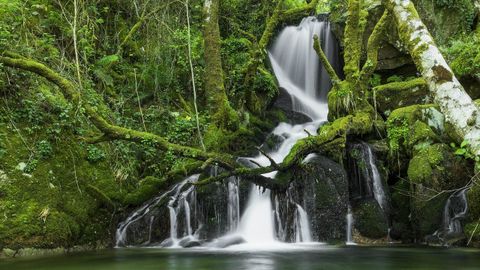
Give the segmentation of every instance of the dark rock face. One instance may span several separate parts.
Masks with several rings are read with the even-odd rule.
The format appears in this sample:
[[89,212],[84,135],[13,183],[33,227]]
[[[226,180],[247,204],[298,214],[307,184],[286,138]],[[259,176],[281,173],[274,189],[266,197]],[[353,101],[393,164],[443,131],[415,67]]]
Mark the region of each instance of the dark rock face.
[[373,199],[368,199],[354,206],[353,207],[353,212],[355,219],[354,227],[355,227],[361,235],[370,238],[376,239],[384,237],[388,234],[388,220],[385,214],[377,202]]
[[312,120],[307,116],[301,113],[293,111],[292,100],[290,95],[283,88],[279,88],[279,95],[274,104],[274,107],[281,109],[285,114],[287,118],[291,124],[298,124],[308,122]]
[[327,242],[334,241],[342,241],[346,239],[346,217],[348,210],[348,184],[347,175],[343,167],[339,164],[323,156],[314,156],[307,159],[302,168],[298,168],[292,176],[293,181],[289,192],[292,198],[302,206],[309,215],[311,226],[312,235],[314,240]]

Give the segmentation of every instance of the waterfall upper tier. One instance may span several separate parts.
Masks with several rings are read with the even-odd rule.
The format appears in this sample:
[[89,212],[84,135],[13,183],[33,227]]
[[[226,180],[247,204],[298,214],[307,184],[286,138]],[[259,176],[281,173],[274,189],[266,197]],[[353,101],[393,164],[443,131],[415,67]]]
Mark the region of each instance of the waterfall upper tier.
[[322,43],[322,48],[333,67],[338,69],[338,43],[331,32],[331,27],[329,21],[320,21],[315,17],[308,17],[303,19],[299,26],[288,26],[279,35],[269,52],[270,61],[280,87],[286,90],[291,97],[293,110],[305,114],[315,120],[325,120],[328,111],[327,98],[327,94],[331,87],[331,80],[321,64],[318,56],[313,48],[313,39],[314,35],[318,35]]

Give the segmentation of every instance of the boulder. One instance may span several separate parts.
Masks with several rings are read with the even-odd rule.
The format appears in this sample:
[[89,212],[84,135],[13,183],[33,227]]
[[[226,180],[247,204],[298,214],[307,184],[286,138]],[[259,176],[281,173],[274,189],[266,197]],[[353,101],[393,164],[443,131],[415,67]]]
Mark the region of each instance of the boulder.
[[316,155],[306,159],[305,163],[292,174],[292,179],[295,179],[289,192],[292,198],[301,205],[309,214],[312,233],[315,240],[328,242],[337,241],[344,241],[346,238],[346,216],[348,212],[348,181],[346,172],[343,166],[325,157]]
[[388,236],[388,220],[386,216],[381,208],[375,199],[369,199],[364,201],[353,207],[354,227],[362,236],[374,239],[382,238]]

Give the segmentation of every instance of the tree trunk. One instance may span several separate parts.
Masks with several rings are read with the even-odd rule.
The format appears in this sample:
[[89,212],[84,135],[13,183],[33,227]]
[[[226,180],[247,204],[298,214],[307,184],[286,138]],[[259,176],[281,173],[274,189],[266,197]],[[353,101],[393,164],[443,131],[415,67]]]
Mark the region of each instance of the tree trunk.
[[413,4],[410,0],[386,0],[385,2],[387,7],[393,15],[396,23],[401,41],[406,45],[417,67],[426,81],[431,92],[449,124],[453,127],[455,133],[469,143],[470,151],[477,156],[480,156],[480,115],[477,107],[457,79],[441,54],[428,30],[420,18]]
[[226,127],[231,129],[235,129],[238,117],[230,105],[225,91],[223,73],[221,58],[221,42],[220,31],[218,22],[219,16],[219,0],[205,0],[204,7],[204,14],[205,18],[204,25],[204,45],[205,49],[204,54],[205,63],[206,67],[205,72],[205,90],[207,107],[211,115],[212,115],[214,124],[220,127]]

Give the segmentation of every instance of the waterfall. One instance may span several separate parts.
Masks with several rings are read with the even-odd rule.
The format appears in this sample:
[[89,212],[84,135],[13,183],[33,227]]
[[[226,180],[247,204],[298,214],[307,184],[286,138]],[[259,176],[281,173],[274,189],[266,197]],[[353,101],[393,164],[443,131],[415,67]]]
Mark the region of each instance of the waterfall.
[[[191,210],[190,205],[195,201],[194,191],[194,187],[190,187],[185,190],[183,190],[188,183],[197,181],[199,176],[198,174],[186,178],[181,182],[175,185],[168,191],[160,195],[133,212],[125,221],[120,223],[116,232],[116,247],[128,245],[128,235],[129,229],[137,223],[139,223],[156,208],[168,199],[167,208],[168,208],[170,224],[170,238],[164,241],[164,245],[173,246],[177,246],[183,240],[188,239],[192,240],[197,238],[193,235],[193,230],[191,224]],[[155,215],[148,216],[148,232],[146,244],[150,244],[152,236],[152,232]],[[184,215],[182,220],[184,229],[180,232],[180,227],[178,222],[182,211],[183,211]],[[136,231],[132,231],[133,235]]]
[[465,218],[468,210],[467,192],[470,188],[465,188],[455,192],[448,198],[444,207],[442,222],[442,227],[438,230],[432,235],[426,238],[438,239],[440,243],[446,246],[450,243],[463,238],[463,228],[461,222],[461,220]]
[[[120,223],[117,232],[117,246],[123,246],[130,243],[127,238],[143,228],[141,224],[154,210],[165,209],[170,218],[169,233],[160,246],[188,247],[201,241],[213,239],[199,239],[200,229],[205,236],[214,231],[218,234],[227,233],[224,237],[217,238],[205,246],[222,247],[246,242],[253,245],[274,244],[287,240],[287,233],[294,232],[296,242],[313,242],[308,213],[292,196],[285,202],[280,203],[276,195],[274,207],[271,191],[254,185],[250,187],[248,201],[242,215],[240,215],[240,185],[241,179],[232,177],[226,181],[226,186],[218,185],[218,189],[227,188],[218,193],[226,197],[226,203],[205,202],[197,199],[194,186],[187,186],[187,182],[196,181],[199,176],[195,174],[132,213],[124,222]],[[282,139],[275,151],[269,151],[268,155],[277,163],[281,163],[298,140],[305,138],[310,134],[315,135],[320,125],[327,121],[328,106],[326,97],[331,85],[328,75],[320,65],[320,61],[313,48],[313,35],[317,35],[321,38],[323,50],[335,68],[338,61],[338,46],[330,30],[330,24],[308,16],[297,26],[288,26],[282,31],[269,52],[269,58],[279,85],[291,96],[293,109],[310,117],[311,121],[296,125],[281,123],[272,131],[272,135]],[[270,166],[270,159],[260,153],[257,157],[240,158],[253,166]],[[145,242],[152,243],[152,233],[160,223],[161,218],[149,219],[148,238]],[[280,212],[284,210],[290,214],[294,214],[293,227],[292,229]],[[191,215],[192,207],[200,207],[199,217]],[[217,225],[216,231],[211,227],[204,229],[200,220],[204,221],[206,226]],[[217,175],[220,169],[213,165],[211,175]],[[276,171],[262,175],[266,177],[275,178]],[[133,225],[137,230],[130,229]],[[207,195],[207,201],[212,198]],[[295,209],[290,213],[290,207]]]
[[[320,66],[320,61],[313,48],[313,36],[318,35],[322,41],[322,46],[329,60],[334,64],[338,63],[336,56],[338,52],[337,45],[330,31],[330,26],[328,22],[318,21],[316,17],[308,17],[303,19],[299,26],[289,26],[284,29],[274,43],[269,53],[270,62],[280,86],[288,92],[292,98],[293,110],[304,113],[311,118],[311,122],[295,125],[281,123],[274,129],[273,134],[283,139],[277,150],[267,154],[277,163],[281,163],[298,140],[307,137],[309,133],[315,135],[319,126],[327,120],[328,106],[326,96],[332,84],[326,73]],[[246,210],[241,220],[238,232],[247,242],[273,242],[277,239],[284,239],[284,228],[278,212],[278,201],[276,201],[275,210],[273,210],[269,190],[259,194],[258,187],[253,186]],[[297,204],[295,223],[296,242],[312,242],[308,215],[301,206]],[[250,159],[260,166],[270,166],[270,161],[265,155],[260,155]],[[266,177],[275,178],[276,172],[262,175]],[[277,223],[278,231],[275,230],[275,223]]]
[[239,179],[235,177],[231,177],[228,181],[228,206],[227,204],[228,210],[227,209],[228,219],[228,223],[229,231],[233,231],[237,228],[240,221],[240,211],[239,188]]
[[263,192],[258,187],[253,187],[250,193],[249,203],[242,217],[239,227],[239,233],[243,238],[243,239],[249,243],[271,243],[275,242],[274,227],[272,212],[272,207],[270,199],[270,190]]
[[349,165],[351,174],[350,179],[350,192],[353,200],[362,200],[366,198],[374,198],[383,212],[384,212],[387,217],[389,213],[389,204],[388,199],[383,182],[376,163],[376,159],[371,146],[364,142],[349,144]]

